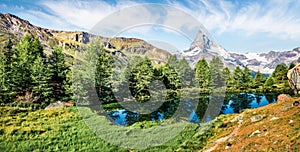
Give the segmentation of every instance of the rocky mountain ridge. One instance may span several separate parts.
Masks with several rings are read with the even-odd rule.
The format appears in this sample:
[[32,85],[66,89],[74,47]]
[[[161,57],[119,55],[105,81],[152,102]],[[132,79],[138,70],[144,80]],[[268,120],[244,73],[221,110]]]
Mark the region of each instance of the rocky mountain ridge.
[[0,14],[0,43],[4,43],[10,39],[14,39],[17,43],[19,39],[27,34],[29,34],[39,38],[39,39],[44,46],[46,54],[49,54],[52,50],[53,47],[57,45],[61,46],[65,49],[79,49],[89,43],[93,41],[99,40],[105,48],[113,54],[118,54],[124,57],[129,58],[135,55],[147,56],[153,61],[158,64],[162,63],[169,57],[170,53],[164,50],[157,48],[143,40],[135,38],[129,38],[119,37],[109,38],[96,35],[92,34],[82,31],[62,31],[54,30],[43,28],[33,25],[28,21],[22,19],[14,15],[10,14]]

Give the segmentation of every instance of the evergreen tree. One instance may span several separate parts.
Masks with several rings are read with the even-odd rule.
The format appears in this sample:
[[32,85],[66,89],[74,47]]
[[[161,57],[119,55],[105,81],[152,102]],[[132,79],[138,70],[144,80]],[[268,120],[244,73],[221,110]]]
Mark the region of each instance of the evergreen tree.
[[3,49],[5,57],[6,57],[6,61],[9,66],[12,62],[12,58],[14,53],[13,44],[10,38],[6,44],[5,44]]
[[106,103],[108,103],[114,101],[112,89],[111,82],[112,84],[112,74],[113,64],[113,60],[112,56],[105,52],[105,51],[102,47],[100,50],[99,48],[98,54],[99,54],[96,66],[95,81],[95,85],[98,96],[101,102]]
[[143,61],[137,64],[133,67],[132,68],[129,79],[129,87],[132,94],[137,100],[142,102],[147,101],[150,99],[150,95],[149,88],[150,83],[154,80],[154,68],[152,65],[151,61],[147,58],[146,57]]
[[180,82],[180,78],[178,74],[173,67],[171,67],[168,63],[164,65],[160,67],[159,67],[157,71],[158,71],[156,75],[161,75],[158,80],[162,80],[164,84],[168,90],[167,97],[169,99],[173,99],[179,96],[179,92],[176,90],[180,89],[181,85]]
[[264,85],[264,87],[265,91],[270,92],[271,92],[274,84],[275,84],[274,80],[272,76],[269,76],[266,81]]
[[170,55],[170,56],[167,61],[167,65],[168,64],[174,68],[177,67],[179,67],[179,63],[180,64],[178,59],[177,58],[175,54],[174,55]]
[[223,63],[220,59],[221,58],[215,57],[211,60],[210,65],[210,69],[211,79],[212,85],[211,85],[213,89],[222,87],[226,85],[225,83],[225,79],[226,79],[222,72],[224,68],[224,64]]
[[63,53],[62,52],[62,48],[60,47],[54,47],[54,49],[52,53],[49,57],[49,66],[51,81],[52,86],[53,90],[52,89],[53,95],[53,100],[56,101],[62,101],[66,95],[65,94],[65,87],[62,85],[67,81],[66,77],[69,70],[65,63],[65,58]]
[[0,53],[0,103],[5,102],[5,91],[3,90],[7,89],[5,87],[6,71],[5,72],[6,66],[6,59],[3,52],[1,50]]
[[282,83],[283,81],[287,81],[287,75],[288,69],[286,65],[284,64],[278,64],[275,69],[273,73],[272,72],[272,77],[273,77],[276,84]]
[[[7,43],[5,45],[3,49],[3,50],[5,57],[6,62],[5,65],[5,71],[6,75],[11,75],[11,77],[6,77],[5,80],[5,90],[7,91],[5,91],[7,95],[5,96],[10,97],[12,97],[8,95],[11,91],[12,93],[12,86],[13,88],[12,82],[13,76],[12,78],[13,72],[13,57],[14,53],[13,44],[10,38]],[[9,98],[8,100],[10,100]]]
[[202,89],[209,88],[211,81],[210,69],[206,60],[204,58],[200,60],[199,60],[196,65],[195,70],[195,74],[196,72],[195,77],[196,81],[199,83],[200,87],[200,89]]
[[241,87],[243,83],[242,81],[243,73],[242,69],[238,66],[234,69],[233,76],[234,80],[234,84],[233,89],[237,91],[240,91],[242,87]]
[[51,86],[49,85],[50,81],[50,74],[48,69],[46,65],[45,64],[44,59],[38,56],[31,67],[31,75],[30,75],[32,82],[32,92],[37,101],[47,103],[51,102],[50,101],[50,96],[52,92],[51,91]]
[[251,86],[252,82],[252,78],[250,69],[246,66],[243,71],[242,74],[242,80],[241,80],[242,82],[243,90],[248,90]]
[[15,52],[12,58],[13,61],[12,66],[12,88],[15,93],[21,96],[22,96],[26,93],[25,92],[29,91],[31,84],[30,72],[30,68],[32,64],[35,61],[31,60],[34,58],[29,58],[29,56],[31,53],[32,42],[30,36],[27,35],[19,42],[15,49]]
[[295,66],[294,62],[291,62],[288,68],[288,70],[289,70],[295,67],[296,65]]
[[259,89],[257,88],[262,88],[266,80],[262,73],[259,72],[261,71],[257,71],[253,82],[254,83],[253,86],[254,88]]
[[223,75],[224,75],[226,79],[225,78],[226,82],[226,87],[229,92],[233,91],[232,88],[234,85],[233,75],[231,73],[228,67],[225,67],[223,70]]
[[160,69],[162,74],[163,82],[166,86],[167,89],[170,89],[175,90],[180,88],[180,81],[178,73],[176,72],[174,68],[173,68],[168,64],[166,64],[160,68],[158,69]]
[[194,72],[189,65],[189,64],[185,58],[184,58],[180,60],[179,63],[180,67],[179,65],[179,69],[178,71],[181,83],[181,87],[183,88],[187,87],[191,87],[193,84]]

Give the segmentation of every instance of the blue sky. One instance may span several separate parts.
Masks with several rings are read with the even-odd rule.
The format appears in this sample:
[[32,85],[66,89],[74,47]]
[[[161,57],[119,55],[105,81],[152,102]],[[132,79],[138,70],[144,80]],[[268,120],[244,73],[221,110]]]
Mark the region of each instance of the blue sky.
[[[187,49],[192,41],[190,37],[195,36],[201,25],[206,29],[212,38],[226,49],[232,52],[265,52],[273,50],[281,51],[290,50],[296,47],[300,47],[300,1],[296,0],[188,0],[180,1],[164,0],[124,1],[112,0],[93,0],[89,1],[77,0],[62,0],[58,1],[54,0],[38,0],[34,1],[18,0],[2,0],[0,3],[0,12],[5,13],[11,13],[29,21],[33,24],[39,26],[52,29],[73,31],[71,30],[78,30],[91,31],[97,24],[103,20],[110,21],[108,25],[112,24],[118,28],[122,27],[129,26],[128,22],[137,23],[141,21],[136,18],[141,17],[144,21],[165,24],[175,24],[170,29],[169,26],[157,26],[153,28],[153,25],[133,26],[119,33],[115,36],[138,37],[154,43],[163,47],[169,47],[173,51],[177,49],[182,50]],[[124,9],[148,3],[164,4],[168,6],[166,9],[147,9],[136,11],[127,11],[120,20],[116,12],[120,12],[124,14]],[[168,7],[173,7],[189,15],[198,22],[191,22],[188,17],[180,17],[174,19],[179,13],[175,13]],[[182,30],[184,27],[187,32],[194,32],[187,37],[183,33],[177,31],[177,29]],[[116,17],[118,20],[109,19],[109,17]],[[199,27],[195,25],[196,23],[200,23]],[[124,25],[119,27],[118,25]]]

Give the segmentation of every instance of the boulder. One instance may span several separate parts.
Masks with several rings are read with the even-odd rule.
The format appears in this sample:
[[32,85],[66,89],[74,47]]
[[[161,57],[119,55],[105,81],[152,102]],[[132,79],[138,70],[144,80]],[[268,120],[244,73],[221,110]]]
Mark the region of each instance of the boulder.
[[253,137],[254,136],[261,133],[259,130],[257,130],[253,132],[252,133],[249,137]]
[[290,99],[292,97],[290,95],[286,94],[281,94],[277,97],[277,101],[278,103],[286,101]]
[[48,110],[60,108],[70,107],[74,105],[73,104],[69,102],[65,102],[57,101],[58,102],[51,103],[44,109],[47,110]]
[[296,66],[288,71],[287,76],[289,83],[290,87],[293,89],[295,94],[296,94],[300,93],[300,64],[297,64]]
[[267,117],[264,113],[263,115],[257,115],[250,118],[250,121],[251,123],[259,121]]

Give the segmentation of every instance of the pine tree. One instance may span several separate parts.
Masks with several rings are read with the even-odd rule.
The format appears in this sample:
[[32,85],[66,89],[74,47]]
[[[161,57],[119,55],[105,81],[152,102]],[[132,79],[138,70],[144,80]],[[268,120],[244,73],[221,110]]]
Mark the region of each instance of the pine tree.
[[264,90],[268,92],[271,92],[272,90],[273,85],[275,84],[274,80],[272,76],[269,76],[266,81],[264,85]]
[[179,63],[180,64],[178,59],[177,58],[175,54],[174,55],[170,55],[169,59],[168,57],[167,63],[171,66],[173,66],[173,69],[175,67],[179,67]]
[[[11,75],[10,77],[6,77],[5,80],[5,90],[7,91],[5,91],[7,95],[7,97],[12,97],[8,95],[11,91],[12,93],[12,86],[13,88],[12,81],[13,77],[11,77],[13,74],[13,57],[14,53],[13,44],[10,38],[7,43],[5,45],[3,49],[6,60],[5,67],[5,71],[6,75]],[[10,100],[9,98],[8,100]]]
[[132,68],[129,79],[129,87],[133,96],[139,101],[144,102],[144,101],[148,101],[150,98],[149,86],[150,84],[154,79],[154,68],[152,65],[151,61],[147,58],[141,62],[137,64],[133,67]]
[[32,82],[32,92],[37,101],[45,103],[49,103],[50,101],[51,90],[51,86],[49,85],[50,79],[50,74],[48,69],[45,63],[44,59],[38,56],[31,67],[31,75],[30,75]]
[[259,71],[257,71],[253,82],[253,84],[254,82],[253,87],[260,90],[262,89],[264,84],[266,80],[262,73]]
[[234,69],[233,75],[234,81],[234,90],[239,91],[241,90],[241,87],[243,83],[242,81],[243,73],[242,69],[238,66]]
[[185,58],[184,58],[179,61],[179,69],[178,71],[181,83],[181,87],[183,88],[187,87],[191,87],[193,85],[194,73],[194,72]]
[[294,62],[291,62],[288,68],[288,70],[289,70],[295,67],[296,65],[295,66]]
[[217,57],[215,57],[211,60],[210,65],[210,70],[212,86],[212,89],[220,88],[225,86],[226,85],[225,82],[225,76],[223,74],[224,65],[222,61]]
[[168,89],[167,96],[168,99],[173,99],[179,96],[178,88],[179,89],[181,88],[180,79],[179,75],[178,74],[173,67],[171,67],[168,63],[164,65],[160,67],[159,67],[157,71],[158,71],[157,75],[159,74],[160,76],[158,80],[162,81],[167,89]]
[[252,82],[252,78],[250,69],[246,66],[243,71],[242,74],[242,82],[243,90],[248,90],[251,86]]
[[96,66],[95,77],[95,85],[98,96],[101,102],[106,103],[107,103],[111,102],[115,100],[113,96],[112,88],[111,83],[112,85],[112,74],[113,64],[113,60],[112,56],[105,52],[105,50],[101,48],[100,50],[99,48],[98,54],[99,54]]
[[3,49],[4,49],[3,52],[4,50],[4,54],[6,58],[7,63],[9,66],[12,62],[12,57],[14,53],[13,44],[10,38],[7,43],[5,45]]
[[31,81],[30,78],[30,70],[31,62],[28,57],[30,53],[31,47],[31,38],[27,35],[19,42],[15,49],[15,52],[12,58],[13,61],[12,66],[13,71],[12,74],[13,80],[12,78],[13,91],[20,95],[24,95],[25,91],[28,91]]
[[282,83],[283,81],[287,81],[287,75],[288,69],[286,65],[284,64],[278,64],[275,69],[273,73],[272,72],[272,77],[273,77],[276,84]]
[[170,89],[175,90],[180,88],[180,79],[178,74],[175,70],[175,69],[170,66],[169,64],[165,64],[165,65],[161,67],[162,75],[164,84],[165,84],[167,89]]
[[226,85],[227,91],[231,92],[232,91],[232,87],[234,84],[233,76],[230,71],[228,67],[225,67],[223,70],[223,75],[224,75],[226,79],[225,78],[226,82]]
[[199,60],[196,65],[195,70],[195,74],[196,72],[195,77],[196,81],[199,83],[200,87],[201,90],[202,88],[202,90],[206,88],[206,89],[209,88],[211,81],[210,69],[206,60],[204,58],[200,60]]
[[0,52],[0,103],[5,102],[5,89],[6,91],[5,82],[6,77],[7,79],[6,72],[6,59],[4,54],[1,50]]
[[54,49],[52,53],[49,57],[49,66],[51,81],[52,86],[53,90],[52,89],[53,96],[53,100],[56,101],[61,101],[64,99],[65,95],[65,89],[63,86],[64,83],[67,79],[67,74],[69,70],[65,63],[65,58],[63,53],[62,52],[62,48],[60,47],[54,47]]
[[34,39],[28,35],[26,35],[17,45],[15,49],[14,53],[12,57],[11,70],[11,74],[10,72],[11,77],[9,80],[11,85],[10,86],[12,93],[17,95],[21,97],[25,95],[25,93],[31,93],[32,86],[31,77],[30,78],[31,72],[31,68],[34,63],[35,60],[39,57],[43,57],[43,50],[39,41]]

